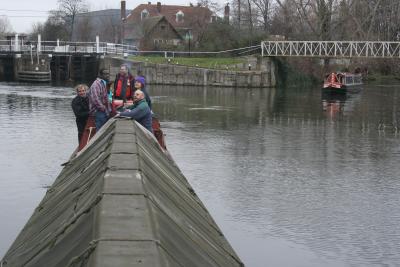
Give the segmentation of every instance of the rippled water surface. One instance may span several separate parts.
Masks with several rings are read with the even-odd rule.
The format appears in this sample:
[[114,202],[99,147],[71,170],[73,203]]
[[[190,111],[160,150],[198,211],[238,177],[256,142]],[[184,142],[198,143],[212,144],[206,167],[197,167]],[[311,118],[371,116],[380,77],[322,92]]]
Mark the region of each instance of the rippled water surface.
[[[400,266],[400,85],[369,85],[360,90],[339,96],[324,95],[318,88],[252,89],[173,87],[152,86],[148,89],[153,98],[154,110],[161,118],[168,149],[246,266],[253,267],[272,266],[276,267],[363,266]],[[72,89],[63,87],[37,86],[0,83],[0,213],[0,255],[4,254],[45,193],[45,187],[50,185],[61,170],[60,164],[66,161],[76,147],[76,127],[70,105],[73,95]]]

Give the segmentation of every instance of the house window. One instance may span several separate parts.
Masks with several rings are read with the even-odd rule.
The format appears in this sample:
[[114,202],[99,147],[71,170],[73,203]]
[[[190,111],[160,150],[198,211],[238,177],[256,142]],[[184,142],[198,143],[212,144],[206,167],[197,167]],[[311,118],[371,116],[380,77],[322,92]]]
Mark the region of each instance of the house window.
[[180,9],[176,14],[176,22],[178,23],[182,23],[184,20],[184,14]]
[[141,13],[141,20],[142,20],[148,17],[149,15],[149,11],[148,13],[147,9],[144,9]]
[[162,25],[160,26],[161,30],[165,30],[166,28],[166,26],[164,25]]

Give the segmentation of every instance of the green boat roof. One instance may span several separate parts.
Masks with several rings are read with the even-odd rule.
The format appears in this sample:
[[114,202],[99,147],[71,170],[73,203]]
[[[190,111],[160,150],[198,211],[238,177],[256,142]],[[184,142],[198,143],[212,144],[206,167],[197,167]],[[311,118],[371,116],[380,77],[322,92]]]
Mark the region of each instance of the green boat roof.
[[170,156],[162,149],[151,134],[134,121],[123,119],[111,119],[95,136],[86,147],[67,163],[39,205],[2,260],[2,266],[165,266],[244,266],[186,179]]

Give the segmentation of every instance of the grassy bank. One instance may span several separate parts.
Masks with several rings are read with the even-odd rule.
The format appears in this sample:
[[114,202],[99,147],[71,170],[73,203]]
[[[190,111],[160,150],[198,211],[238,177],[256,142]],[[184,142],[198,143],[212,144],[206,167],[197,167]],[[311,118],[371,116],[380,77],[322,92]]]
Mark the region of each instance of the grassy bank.
[[212,69],[229,69],[233,70],[240,69],[235,65],[240,64],[245,62],[245,59],[239,58],[229,58],[225,57],[221,58],[211,57],[183,57],[167,58],[160,56],[130,56],[129,59],[135,61],[147,62],[159,64],[171,64],[184,65],[194,67],[198,67]]

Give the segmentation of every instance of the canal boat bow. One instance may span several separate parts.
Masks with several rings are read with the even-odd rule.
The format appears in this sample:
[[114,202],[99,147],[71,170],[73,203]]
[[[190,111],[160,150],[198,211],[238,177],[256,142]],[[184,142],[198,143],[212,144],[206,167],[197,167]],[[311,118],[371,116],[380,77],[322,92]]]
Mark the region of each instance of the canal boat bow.
[[1,261],[1,266],[33,266],[37,267],[76,266],[98,266],[117,267],[140,266],[216,266],[244,266],[213,219],[173,160],[160,145],[152,134],[135,121],[122,118],[112,118],[101,128],[85,147],[68,161],[22,230]]

